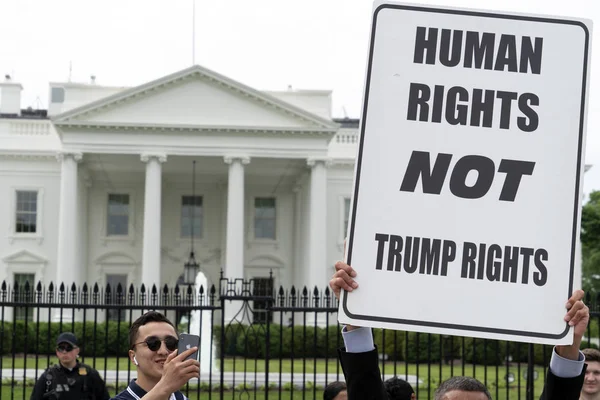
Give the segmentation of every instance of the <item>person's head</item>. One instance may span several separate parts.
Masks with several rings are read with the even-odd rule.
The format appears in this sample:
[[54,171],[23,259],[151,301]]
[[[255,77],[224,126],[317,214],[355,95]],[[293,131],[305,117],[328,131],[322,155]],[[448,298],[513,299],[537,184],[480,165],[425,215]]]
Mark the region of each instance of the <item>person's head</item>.
[[79,352],[79,348],[77,345],[77,341],[76,337],[73,333],[69,332],[62,332],[58,337],[56,343],[56,355],[58,358],[61,365],[68,368],[72,368],[76,365]]
[[327,385],[324,390],[323,397],[324,400],[347,400],[347,391],[346,382],[336,381]]
[[585,357],[585,361],[587,365],[584,382],[582,389],[582,393],[589,395],[595,395],[600,393],[600,351],[592,348],[589,348],[581,350]]
[[385,389],[390,400],[416,400],[416,395],[411,385],[406,381],[397,377],[393,377],[385,381],[384,384]]
[[169,354],[177,349],[178,341],[178,334],[173,324],[163,314],[154,311],[150,311],[136,319],[129,329],[129,343],[130,347],[129,354],[130,360],[136,365],[138,373],[138,380],[145,382],[156,384],[160,379],[162,375],[164,362]]
[[456,376],[445,381],[439,386],[434,395],[434,400],[492,400],[491,394],[483,384],[474,378],[468,377]]

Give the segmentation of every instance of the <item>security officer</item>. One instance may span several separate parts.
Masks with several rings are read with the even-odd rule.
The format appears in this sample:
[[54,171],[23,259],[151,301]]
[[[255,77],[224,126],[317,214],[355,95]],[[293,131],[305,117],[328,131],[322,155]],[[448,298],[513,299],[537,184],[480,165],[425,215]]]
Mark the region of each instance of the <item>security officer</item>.
[[57,340],[56,355],[59,360],[59,364],[50,367],[40,376],[35,385],[30,400],[109,400],[110,398],[105,383],[100,376],[98,371],[87,365],[78,362],[77,357],[79,353],[79,349],[75,335],[69,332],[64,332],[59,335]]

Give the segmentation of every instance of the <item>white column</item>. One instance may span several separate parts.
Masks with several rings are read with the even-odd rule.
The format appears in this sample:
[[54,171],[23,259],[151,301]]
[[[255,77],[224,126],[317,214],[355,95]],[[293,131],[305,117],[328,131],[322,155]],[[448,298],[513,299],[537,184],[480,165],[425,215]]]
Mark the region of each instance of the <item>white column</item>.
[[57,155],[57,158],[61,163],[60,199],[59,208],[57,262],[56,277],[56,289],[59,290],[60,284],[64,282],[68,294],[72,283],[79,282],[81,274],[80,270],[83,266],[79,265],[78,254],[76,249],[79,244],[78,215],[78,163],[82,158],[82,154],[77,152],[62,152]]
[[327,257],[326,252],[327,246],[327,223],[326,219],[327,215],[326,211],[327,207],[327,181],[326,168],[329,162],[325,159],[308,159],[307,164],[311,167],[310,188],[310,207],[309,230],[309,244],[307,272],[307,285],[311,293],[316,285],[320,291],[325,289],[328,280],[327,275],[331,273],[332,269],[327,267]]
[[245,195],[244,184],[244,165],[247,165],[250,161],[249,157],[235,156],[226,156],[224,159],[225,163],[229,164],[228,179],[227,206],[226,244],[225,265],[225,277],[232,279],[244,278],[244,199]]
[[146,285],[147,291],[151,290],[152,286],[155,285],[160,289],[161,266],[161,218],[162,174],[162,163],[166,161],[167,157],[163,154],[141,154],[141,161],[146,163],[144,206],[143,241],[142,262],[142,282]]

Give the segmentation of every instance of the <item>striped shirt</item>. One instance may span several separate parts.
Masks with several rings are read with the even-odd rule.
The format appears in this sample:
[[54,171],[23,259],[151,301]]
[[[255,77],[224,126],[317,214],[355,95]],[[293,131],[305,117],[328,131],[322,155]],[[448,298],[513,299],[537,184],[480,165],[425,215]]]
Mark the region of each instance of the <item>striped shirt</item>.
[[[118,394],[110,400],[139,400],[148,393],[137,384],[135,379],[133,379],[127,388]],[[182,392],[178,391],[171,394],[169,400],[189,400]]]

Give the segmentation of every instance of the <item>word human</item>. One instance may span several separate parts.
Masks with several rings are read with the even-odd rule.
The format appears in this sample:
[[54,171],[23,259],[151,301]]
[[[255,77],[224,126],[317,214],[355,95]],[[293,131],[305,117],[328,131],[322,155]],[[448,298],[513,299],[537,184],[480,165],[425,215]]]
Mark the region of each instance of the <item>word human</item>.
[[[521,93],[510,91],[485,88],[469,88],[459,85],[431,85],[420,82],[411,82],[409,90],[407,120],[423,122],[441,123],[444,119],[448,124],[478,127],[508,129],[512,127],[511,117],[515,115],[514,108],[518,108],[519,114],[516,119],[516,127],[524,132],[533,132],[539,127],[539,118],[536,109],[540,104],[540,98],[534,93]],[[517,73],[541,75],[543,38],[523,36],[518,40],[516,35],[502,34],[497,37],[495,33],[442,29],[434,28],[417,27],[413,60],[417,64],[436,65],[437,62],[446,67],[456,67],[471,68],[508,73]],[[498,121],[494,124],[494,116],[498,116]]]
[[532,41],[532,37],[526,36],[521,37],[518,45],[516,35],[501,34],[496,48],[496,34],[486,32],[481,34],[476,31],[467,31],[442,29],[440,36],[438,28],[417,27],[414,55],[414,63],[435,65],[437,59],[443,65],[447,67],[455,67],[462,63],[462,67],[499,71],[540,74],[541,70],[543,38],[536,38]]
[[[544,286],[548,278],[548,270],[545,263],[549,258],[548,250],[513,246],[502,246],[498,244],[492,244],[464,242],[460,256],[460,278],[483,280],[495,282],[529,284],[531,282],[537,286]],[[459,252],[457,243],[451,240],[395,235],[396,234],[375,233],[377,248],[375,269],[401,273],[439,276],[449,276],[449,264],[455,261]]]

